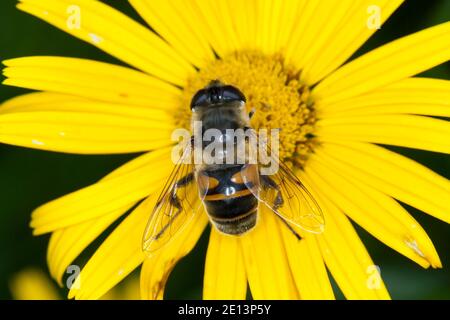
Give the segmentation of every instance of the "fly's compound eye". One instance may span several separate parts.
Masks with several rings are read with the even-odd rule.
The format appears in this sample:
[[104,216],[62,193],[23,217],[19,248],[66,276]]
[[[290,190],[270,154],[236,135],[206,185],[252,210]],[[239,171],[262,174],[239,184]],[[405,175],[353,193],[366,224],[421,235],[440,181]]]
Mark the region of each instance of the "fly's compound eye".
[[219,104],[223,102],[241,101],[245,103],[246,99],[243,93],[238,89],[232,86],[228,85],[226,86],[214,86],[201,90],[196,93],[192,99],[191,104],[191,110],[195,110],[196,107],[203,107],[211,105]]
[[223,89],[223,93],[222,93],[224,102],[225,101],[239,101],[246,102],[246,99],[244,94],[238,89],[232,86],[224,86]]
[[217,104],[223,101],[223,87],[212,87],[208,89],[208,95],[209,93],[208,99],[209,97],[209,102],[213,104]]
[[196,106],[200,106],[205,105],[207,104],[209,99],[208,96],[208,92],[205,90],[199,90],[194,96],[191,101],[191,110],[195,109]]

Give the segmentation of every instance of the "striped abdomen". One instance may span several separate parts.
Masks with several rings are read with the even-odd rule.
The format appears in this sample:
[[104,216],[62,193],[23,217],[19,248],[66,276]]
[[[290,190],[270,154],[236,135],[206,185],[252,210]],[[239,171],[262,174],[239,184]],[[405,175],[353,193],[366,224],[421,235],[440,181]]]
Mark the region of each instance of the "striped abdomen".
[[257,171],[256,165],[235,165],[229,166],[225,165],[211,169],[205,168],[199,171],[197,178],[200,189],[206,191],[201,193],[206,195],[203,200],[208,214],[211,220],[219,231],[227,234],[236,235],[242,234],[256,226],[258,201],[251,191],[245,185],[243,179],[243,174],[252,181],[258,182],[257,176],[253,180],[252,178]]

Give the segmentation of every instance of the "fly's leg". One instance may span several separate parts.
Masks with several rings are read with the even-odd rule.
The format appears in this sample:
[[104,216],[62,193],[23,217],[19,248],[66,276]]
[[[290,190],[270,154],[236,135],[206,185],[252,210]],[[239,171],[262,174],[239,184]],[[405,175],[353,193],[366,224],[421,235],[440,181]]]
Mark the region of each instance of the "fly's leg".
[[[190,173],[176,182],[172,192],[169,196],[169,201],[171,205],[175,208],[176,208],[176,212],[173,214],[168,215],[170,214],[164,213],[168,216],[170,216],[170,220],[171,222],[181,214],[182,210],[181,202],[176,193],[178,188],[183,188],[193,181],[194,177],[194,173]],[[154,240],[156,240],[160,238],[167,230],[170,226],[171,224],[169,221],[161,230],[161,231],[154,236]]]
[[[260,178],[261,183],[264,189],[265,188],[269,188],[274,190],[277,192],[276,195],[273,206],[273,209],[277,211],[284,203],[284,202],[281,191],[279,185],[268,176],[266,175],[261,175]],[[302,240],[302,238],[292,227],[283,217],[278,214],[275,215],[286,225],[286,226],[294,235],[297,239],[298,240]]]
[[184,187],[185,187],[194,180],[194,174],[191,172],[184,177],[179,180],[175,183],[175,186],[171,195],[169,201],[177,210],[174,216],[175,217],[181,212],[182,208],[181,203],[177,195],[177,189]]
[[279,186],[275,181],[268,176],[266,175],[261,175],[260,178],[261,183],[264,188],[269,188],[274,190],[277,192],[273,207],[273,209],[278,210],[284,203],[283,197]]
[[[172,192],[169,199],[170,204],[175,207],[177,211],[174,216],[175,217],[181,212],[182,208],[181,203],[177,195],[177,190],[182,187],[185,187],[194,180],[194,174],[191,172],[176,182]],[[195,138],[194,136],[191,136],[190,140],[191,148],[194,148]]]
[[257,109],[253,108],[250,110],[248,117],[249,115],[249,119],[252,119],[253,115],[255,114],[256,110]]
[[194,174],[191,172],[179,180],[175,183],[175,189],[180,187],[184,187],[186,186],[193,181],[194,177]]

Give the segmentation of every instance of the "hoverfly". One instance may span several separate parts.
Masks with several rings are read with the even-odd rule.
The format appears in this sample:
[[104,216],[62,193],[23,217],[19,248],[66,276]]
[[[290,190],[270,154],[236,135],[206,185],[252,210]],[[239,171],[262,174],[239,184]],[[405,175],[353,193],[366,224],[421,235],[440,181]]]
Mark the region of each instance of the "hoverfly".
[[[278,165],[278,172],[272,175],[261,175],[259,163],[196,164],[192,161],[194,136],[192,136],[190,143],[186,145],[178,162],[175,166],[158,199],[154,208],[143,237],[143,250],[150,253],[157,250],[169,242],[188,222],[200,209],[203,205],[213,226],[220,232],[228,235],[239,236],[254,228],[258,220],[258,209],[260,202],[272,210],[300,240],[300,236],[294,231],[293,224],[309,232],[318,233],[323,231],[324,219],[321,209],[314,198],[297,177],[286,165],[274,158]],[[250,120],[253,114],[247,112],[245,107],[246,99],[243,93],[237,88],[214,79],[208,86],[196,93],[191,102],[192,122],[201,120],[202,132],[212,128],[221,131],[226,139],[227,129],[251,129]],[[201,148],[207,147],[209,142],[202,142]]]

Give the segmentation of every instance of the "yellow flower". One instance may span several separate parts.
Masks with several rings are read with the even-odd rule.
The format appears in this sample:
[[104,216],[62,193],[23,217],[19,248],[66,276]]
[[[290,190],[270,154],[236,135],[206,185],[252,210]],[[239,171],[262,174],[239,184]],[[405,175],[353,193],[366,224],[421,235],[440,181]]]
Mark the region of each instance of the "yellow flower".
[[175,263],[192,249],[208,222],[206,214],[201,211],[174,241],[151,257],[146,257],[141,249],[142,234],[156,199],[173,166],[170,159],[172,131],[189,119],[188,100],[207,81],[218,78],[242,88],[255,112],[254,127],[281,127],[281,152],[283,159],[296,167],[300,178],[317,199],[324,211],[326,226],[323,235],[304,234],[300,241],[268,211],[262,210],[260,222],[252,232],[241,237],[222,236],[212,227],[205,267],[203,298],[245,299],[248,284],[255,299],[334,299],[327,269],[348,299],[388,299],[389,295],[370,257],[351,224],[350,219],[387,245],[423,267],[441,268],[439,257],[425,231],[399,203],[403,202],[446,222],[450,222],[449,181],[417,163],[378,145],[393,145],[450,154],[449,123],[437,117],[450,117],[450,81],[411,77],[450,59],[450,22],[445,23],[389,43],[350,62],[345,63],[377,29],[377,17],[382,24],[401,4],[402,0],[252,1],[160,1],[130,0],[131,4],[155,33],[101,2],[89,0],[21,0],[17,7],[95,46],[128,64],[135,69],[88,60],[58,57],[28,57],[4,61],[5,84],[43,91],[14,98],[0,106],[0,142],[51,151],[87,154],[108,154],[150,151],[116,170],[95,184],[41,206],[33,212],[31,225],[36,235],[52,233],[47,255],[51,275],[60,283],[67,267],[103,231],[126,212],[133,209],[101,245],[81,271],[79,289],[72,289],[68,296],[80,299],[99,299],[141,263],[141,298],[162,298],[165,283]]
[[55,286],[42,270],[35,268],[27,268],[14,275],[10,282],[10,290],[13,300],[59,300],[60,298],[57,288]]
[[[11,280],[9,285],[11,294],[14,300],[59,300],[63,299],[54,284],[42,270],[33,267],[29,267],[15,274]],[[134,277],[125,281],[124,285],[120,288],[115,288],[107,293],[102,299],[107,300],[135,300],[139,299],[139,285],[138,278]]]

